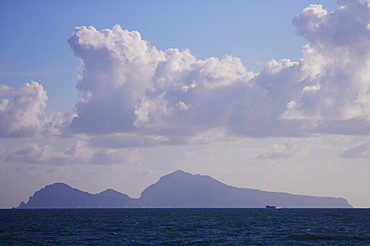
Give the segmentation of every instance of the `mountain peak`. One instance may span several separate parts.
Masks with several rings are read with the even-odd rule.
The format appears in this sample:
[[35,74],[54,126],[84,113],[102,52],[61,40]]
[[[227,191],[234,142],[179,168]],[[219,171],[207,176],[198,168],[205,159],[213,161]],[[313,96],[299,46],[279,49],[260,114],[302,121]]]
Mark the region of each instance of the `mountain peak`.
[[44,187],[44,189],[47,188],[66,188],[64,189],[72,188],[72,187],[64,183],[60,182],[56,182],[56,183],[51,184]]
[[107,189],[103,191],[98,194],[109,193],[119,193],[119,192],[112,189]]
[[223,194],[227,188],[233,189],[233,187],[228,186],[208,176],[200,175],[198,174],[194,175],[180,170],[174,172],[160,178],[159,181],[145,189],[142,193],[140,198],[144,203],[148,203],[151,206],[166,206],[189,207],[207,207],[207,204],[216,204],[216,201],[221,193]]
[[194,175],[192,174],[187,172],[183,172],[185,171],[178,169],[180,170],[177,170],[173,172],[163,176],[164,177],[169,176],[173,176],[188,175]]
[[193,174],[181,170],[177,170],[169,174],[165,175],[160,178],[158,182],[161,181],[169,179],[169,178],[174,179],[180,179],[181,181],[190,180],[194,181],[195,180],[206,179],[215,181],[219,183],[222,183],[218,181],[207,175]]

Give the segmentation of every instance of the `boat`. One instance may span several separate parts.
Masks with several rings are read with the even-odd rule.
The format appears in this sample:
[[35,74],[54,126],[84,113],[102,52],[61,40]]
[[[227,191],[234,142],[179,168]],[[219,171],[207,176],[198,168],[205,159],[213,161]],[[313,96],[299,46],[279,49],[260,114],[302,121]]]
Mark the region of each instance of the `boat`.
[[268,205],[264,207],[267,207],[265,208],[272,209],[276,209],[278,207],[274,206]]

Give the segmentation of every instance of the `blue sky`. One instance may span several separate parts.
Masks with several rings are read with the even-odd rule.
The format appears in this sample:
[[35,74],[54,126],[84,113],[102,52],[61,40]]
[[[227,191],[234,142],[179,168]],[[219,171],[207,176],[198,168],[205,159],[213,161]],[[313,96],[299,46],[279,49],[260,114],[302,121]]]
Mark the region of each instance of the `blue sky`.
[[[208,175],[233,186],[311,195],[345,197],[356,207],[370,207],[370,201],[367,197],[370,150],[367,125],[369,120],[368,99],[368,46],[366,1],[341,1],[342,9],[333,1],[77,1],[3,1],[0,10],[0,83],[2,106],[0,128],[0,207],[15,207],[35,191],[50,183],[65,182],[74,187],[91,192],[100,192],[109,187],[138,198],[143,189],[161,176],[178,169]],[[26,103],[15,105],[17,99]],[[110,29],[110,34],[104,33],[103,29]],[[76,29],[82,26],[95,27]]]

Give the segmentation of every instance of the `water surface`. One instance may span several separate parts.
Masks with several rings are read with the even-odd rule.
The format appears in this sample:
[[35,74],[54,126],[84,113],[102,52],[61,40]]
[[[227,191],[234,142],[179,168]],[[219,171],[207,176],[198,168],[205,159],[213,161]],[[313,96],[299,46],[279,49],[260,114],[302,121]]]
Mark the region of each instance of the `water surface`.
[[7,245],[370,245],[370,209],[364,209],[205,209],[49,209],[19,210],[0,210],[0,245]]

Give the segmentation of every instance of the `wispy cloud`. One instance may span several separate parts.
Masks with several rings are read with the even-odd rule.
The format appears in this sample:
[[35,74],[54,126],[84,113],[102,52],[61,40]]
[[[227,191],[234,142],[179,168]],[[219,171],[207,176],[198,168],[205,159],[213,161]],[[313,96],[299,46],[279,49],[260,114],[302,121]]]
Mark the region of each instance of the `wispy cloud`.
[[283,144],[273,144],[270,148],[269,150],[264,153],[263,153],[256,158],[261,159],[279,159],[290,158],[303,157],[310,153],[313,143],[317,140],[308,138],[306,139],[297,139],[293,140],[291,139],[287,141]]
[[356,145],[344,151],[340,154],[340,157],[354,159],[359,158],[363,158],[367,159],[370,158],[370,142],[365,142]]
[[13,88],[3,84],[1,84],[0,87],[0,95],[3,95],[7,92],[13,89],[15,88]]
[[35,143],[31,143],[10,149],[3,161],[7,163],[19,163],[38,164],[57,165],[80,164],[84,164],[105,165],[118,163],[125,164],[138,161],[140,159],[140,155],[138,151],[134,149],[126,149],[114,150],[106,149],[94,150],[89,147],[85,141],[77,140],[70,148],[63,151],[57,151],[53,146],[49,145],[40,146]]

